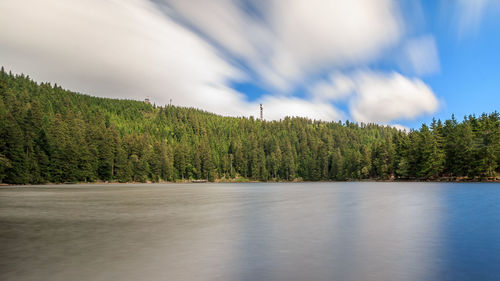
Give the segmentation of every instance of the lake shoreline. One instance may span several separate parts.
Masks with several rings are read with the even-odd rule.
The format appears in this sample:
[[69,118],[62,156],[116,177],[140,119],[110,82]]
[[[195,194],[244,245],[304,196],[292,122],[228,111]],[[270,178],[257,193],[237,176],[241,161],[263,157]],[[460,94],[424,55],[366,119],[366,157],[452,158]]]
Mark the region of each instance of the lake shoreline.
[[142,182],[135,182],[133,181],[129,182],[107,181],[81,182],[66,182],[54,183],[50,182],[37,184],[12,184],[0,183],[0,187],[17,186],[34,186],[57,185],[114,185],[125,184],[129,185],[142,184],[203,184],[228,183],[300,183],[325,183],[330,182],[334,183],[339,182],[388,182],[401,183],[424,182],[447,183],[500,183],[500,178],[483,180],[459,179],[449,179],[449,178],[433,180],[399,180],[394,179],[384,180],[371,179],[351,180],[340,181],[332,180],[309,181],[297,180],[287,181],[283,180],[269,181],[261,181],[246,179],[243,180],[241,179],[223,180],[216,180],[211,182],[206,180],[191,180],[169,181],[162,181],[154,182],[150,181]]

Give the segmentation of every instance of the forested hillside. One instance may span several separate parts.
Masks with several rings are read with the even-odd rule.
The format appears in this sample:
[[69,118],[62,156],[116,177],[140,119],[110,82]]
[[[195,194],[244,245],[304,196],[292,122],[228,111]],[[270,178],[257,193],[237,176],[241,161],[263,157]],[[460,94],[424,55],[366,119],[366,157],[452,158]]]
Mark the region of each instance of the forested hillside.
[[280,121],[264,121],[247,118],[223,117],[196,109],[171,106],[159,107],[137,101],[100,98],[74,93],[47,83],[38,84],[26,76],[6,73],[2,67],[0,77],[0,182],[21,184],[55,182],[111,181],[171,181],[195,179],[219,180],[230,179],[244,179],[268,181],[281,180],[313,180],[404,179],[414,180],[437,179],[461,179],[478,180],[495,178],[499,172],[500,156],[500,120],[498,112],[476,116],[467,116],[460,122],[452,118],[443,122],[438,120],[408,133],[390,127],[370,124],[313,121],[305,118],[286,118]]

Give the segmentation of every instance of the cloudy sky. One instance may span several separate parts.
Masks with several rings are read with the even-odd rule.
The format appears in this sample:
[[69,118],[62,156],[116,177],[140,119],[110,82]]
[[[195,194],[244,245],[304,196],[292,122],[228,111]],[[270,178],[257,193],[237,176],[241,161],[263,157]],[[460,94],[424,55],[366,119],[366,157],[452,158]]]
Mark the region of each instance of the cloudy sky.
[[171,99],[175,105],[192,106],[223,115],[238,116],[258,116],[258,104],[263,102],[265,119],[280,119],[287,115],[326,120],[348,120],[414,127],[433,118],[447,118],[454,112],[460,119],[464,114],[488,112],[500,109],[500,3],[494,0],[417,1],[365,0],[289,0],[106,0],[1,0],[0,5],[0,65],[16,73],[26,73],[36,80],[56,82],[66,88],[91,95],[142,100],[148,95],[155,104],[164,105]]

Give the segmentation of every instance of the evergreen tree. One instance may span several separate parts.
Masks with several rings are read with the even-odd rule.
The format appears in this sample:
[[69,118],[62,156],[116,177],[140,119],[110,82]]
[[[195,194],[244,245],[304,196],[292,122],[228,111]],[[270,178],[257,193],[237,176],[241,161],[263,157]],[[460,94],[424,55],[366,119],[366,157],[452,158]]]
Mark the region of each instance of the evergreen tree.
[[25,75],[13,75],[0,69],[0,171],[0,181],[7,183],[34,183],[88,181],[147,181],[199,179],[215,180],[240,177],[257,180],[339,180],[376,179],[455,179],[480,180],[498,178],[500,165],[500,120],[498,112],[477,116],[471,115],[458,122],[453,115],[449,121],[433,120],[430,125],[407,133],[387,126],[349,122],[326,122],[287,117],[279,121],[266,121],[244,118],[223,117],[192,108],[150,105],[137,101],[100,98],[74,93],[48,83],[38,84]]

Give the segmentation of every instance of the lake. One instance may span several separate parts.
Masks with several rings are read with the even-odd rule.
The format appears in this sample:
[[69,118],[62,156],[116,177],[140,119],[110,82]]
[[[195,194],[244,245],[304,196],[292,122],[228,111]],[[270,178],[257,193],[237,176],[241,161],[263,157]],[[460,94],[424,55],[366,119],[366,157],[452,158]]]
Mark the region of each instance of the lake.
[[31,187],[0,187],[0,280],[68,281],[73,280],[232,280],[354,280],[500,280],[500,183],[416,183],[340,182],[336,183],[253,183],[231,184],[137,184],[115,185],[66,185]]

